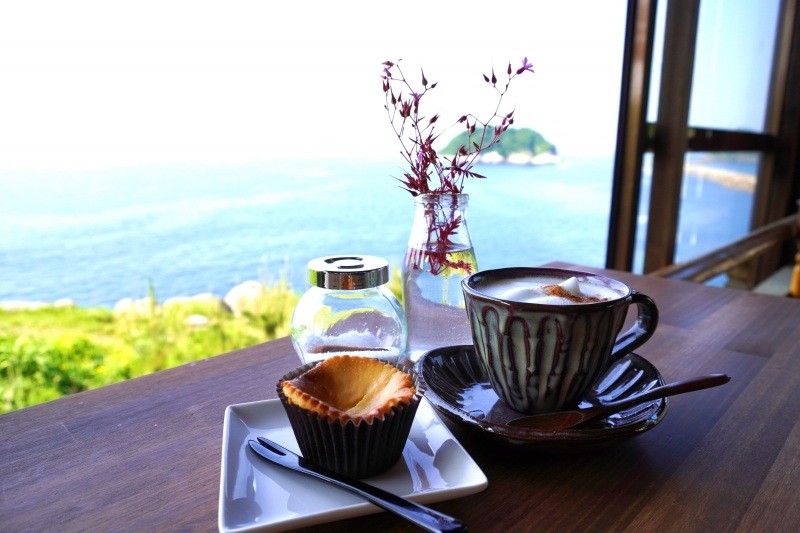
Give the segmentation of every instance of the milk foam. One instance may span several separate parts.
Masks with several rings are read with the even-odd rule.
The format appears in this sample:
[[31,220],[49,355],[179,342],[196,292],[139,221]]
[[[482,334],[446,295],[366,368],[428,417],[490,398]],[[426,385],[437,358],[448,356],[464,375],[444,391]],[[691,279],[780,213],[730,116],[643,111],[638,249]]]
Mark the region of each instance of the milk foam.
[[576,297],[581,297],[586,296],[581,290],[580,283],[576,277],[571,277],[558,285],[566,292]]
[[591,278],[581,277],[571,277],[567,279],[549,276],[539,276],[512,279],[483,284],[476,289],[494,298],[518,302],[554,305],[572,305],[617,299],[625,295]]

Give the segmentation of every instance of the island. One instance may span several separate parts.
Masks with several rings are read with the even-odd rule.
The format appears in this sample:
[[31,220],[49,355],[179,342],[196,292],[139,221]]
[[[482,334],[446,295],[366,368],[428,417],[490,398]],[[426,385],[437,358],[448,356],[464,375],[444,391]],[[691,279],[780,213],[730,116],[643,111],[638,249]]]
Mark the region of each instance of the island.
[[[497,164],[502,163],[524,165],[534,165],[555,164],[560,162],[560,158],[554,145],[548,141],[538,132],[529,128],[509,128],[502,136],[499,142],[481,153],[477,161],[484,164]],[[462,132],[450,141],[441,151],[441,155],[454,155],[460,146],[467,144],[467,132]],[[471,138],[477,140],[481,139],[482,129],[478,128]],[[484,142],[488,143],[492,136],[488,131]]]

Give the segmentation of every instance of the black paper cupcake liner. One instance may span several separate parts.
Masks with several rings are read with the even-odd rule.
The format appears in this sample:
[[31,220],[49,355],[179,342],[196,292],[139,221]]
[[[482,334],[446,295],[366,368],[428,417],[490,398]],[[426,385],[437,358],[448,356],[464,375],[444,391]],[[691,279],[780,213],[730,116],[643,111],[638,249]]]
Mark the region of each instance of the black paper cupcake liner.
[[411,374],[416,386],[416,393],[410,402],[396,406],[381,418],[374,418],[371,423],[361,420],[357,423],[353,420],[341,421],[331,419],[289,403],[281,387],[281,381],[291,380],[314,367],[321,361],[316,361],[297,368],[283,376],[276,385],[278,396],[286,412],[304,459],[312,464],[351,478],[363,478],[375,476],[389,469],[397,463],[405,446],[422,393],[417,376],[406,369],[400,369]]

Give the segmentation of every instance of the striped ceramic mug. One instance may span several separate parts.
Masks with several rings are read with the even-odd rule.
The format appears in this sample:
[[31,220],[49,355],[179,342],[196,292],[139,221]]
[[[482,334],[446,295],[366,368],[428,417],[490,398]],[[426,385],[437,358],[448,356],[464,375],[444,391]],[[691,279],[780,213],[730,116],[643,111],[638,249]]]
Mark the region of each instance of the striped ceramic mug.
[[[552,412],[576,407],[583,395],[611,363],[646,342],[652,335],[658,323],[658,311],[653,299],[616,280],[585,272],[548,268],[515,267],[478,272],[462,281],[462,285],[476,352],[494,390],[505,403],[515,410],[528,414]],[[637,304],[638,315],[634,324],[620,335],[630,304]]]

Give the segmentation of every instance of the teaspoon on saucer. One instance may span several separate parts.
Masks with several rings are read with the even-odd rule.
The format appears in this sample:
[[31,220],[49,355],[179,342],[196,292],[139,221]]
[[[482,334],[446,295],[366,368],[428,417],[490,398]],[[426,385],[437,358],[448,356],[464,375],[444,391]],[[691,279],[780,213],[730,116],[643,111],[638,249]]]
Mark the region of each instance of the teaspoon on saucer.
[[510,426],[554,432],[571,428],[605,417],[642,403],[653,400],[683,393],[695,391],[722,385],[730,381],[730,377],[725,374],[714,374],[706,376],[697,377],[656,387],[624,399],[590,407],[583,409],[525,416],[514,419],[507,423]]

